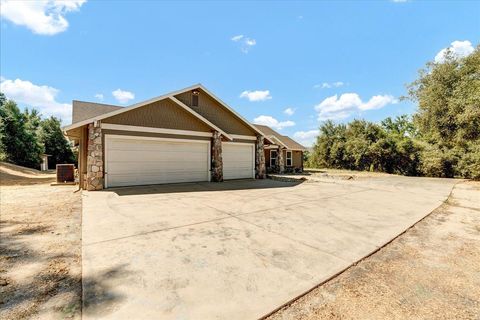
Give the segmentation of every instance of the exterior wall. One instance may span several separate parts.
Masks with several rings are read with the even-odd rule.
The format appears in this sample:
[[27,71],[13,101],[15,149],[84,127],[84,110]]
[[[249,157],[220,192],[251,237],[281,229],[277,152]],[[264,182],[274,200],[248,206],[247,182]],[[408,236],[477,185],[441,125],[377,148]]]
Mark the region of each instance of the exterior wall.
[[208,120],[226,132],[226,133],[244,135],[256,135],[256,132],[233,114],[205,92],[199,89],[198,104],[197,108],[192,106],[192,92],[190,91],[182,93],[175,97],[181,101]]
[[285,171],[285,151],[282,149],[281,148],[277,155],[277,159],[278,173],[283,174]]
[[212,148],[211,153],[211,181],[218,182],[223,182],[223,166],[222,151],[222,147],[221,134],[218,132],[214,132],[212,139],[211,148]]
[[158,133],[141,132],[133,131],[126,131],[118,130],[106,129],[102,129],[103,136],[106,134],[124,135],[133,136],[155,137],[162,138],[176,138],[180,139],[199,140],[209,140],[212,138],[208,137],[199,136],[179,135],[166,134]]
[[[283,149],[285,150],[282,150],[283,158],[283,162],[285,171],[289,171],[289,169],[291,170],[292,168],[296,170],[298,169],[303,170],[303,152],[301,151],[292,151],[292,166],[287,166],[286,163],[286,154],[287,150]],[[277,160],[277,167],[275,168],[270,167],[270,150],[276,150],[274,149],[265,149],[264,151],[265,157],[265,161],[266,167],[268,172],[274,172],[278,173],[280,169],[278,163],[278,157]]]
[[265,163],[264,144],[264,136],[258,136],[256,141],[255,148],[255,178],[258,179],[265,179],[266,177],[266,167]]
[[207,132],[211,132],[211,128],[169,99],[164,99],[139,108],[110,117],[102,120],[102,122],[106,123],[124,125],[140,126],[171,129],[198,131]]
[[303,152],[301,151],[292,151],[293,153],[292,155],[293,167],[301,169],[303,169]]
[[88,126],[84,126],[80,128],[81,130],[79,142],[79,149],[78,164],[77,169],[78,167],[79,181],[80,187],[87,190],[86,179],[87,173],[88,139]]
[[86,180],[85,182],[87,190],[99,190],[103,189],[104,176],[103,174],[104,170],[103,153],[103,142],[101,128],[98,126],[94,126],[94,124],[89,124],[88,127],[87,165]]
[[265,149],[264,154],[265,152],[265,163],[267,168],[271,167],[270,166],[270,149]]

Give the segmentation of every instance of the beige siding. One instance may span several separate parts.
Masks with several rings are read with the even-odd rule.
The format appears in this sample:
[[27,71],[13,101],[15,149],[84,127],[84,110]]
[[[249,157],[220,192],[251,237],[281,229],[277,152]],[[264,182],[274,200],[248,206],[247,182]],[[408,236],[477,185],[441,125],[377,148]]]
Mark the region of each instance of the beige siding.
[[170,100],[167,99],[158,101],[142,107],[101,120],[105,123],[124,125],[140,126],[160,128],[197,131],[210,132],[211,128],[195,117]]
[[227,133],[231,134],[248,135],[256,135],[256,132],[219,103],[202,90],[201,89],[198,98],[198,107],[192,107],[192,95],[191,91],[181,93],[175,97],[193,109],[195,111]]
[[106,129],[102,129],[102,131],[103,135],[108,134],[117,135],[138,136],[150,137],[165,138],[185,139],[192,140],[211,140],[211,138],[209,137],[194,136],[182,135],[174,135],[168,134],[152,133],[144,132],[128,131],[116,130]]
[[293,166],[297,168],[302,168],[302,151],[293,151],[292,158],[293,162]]

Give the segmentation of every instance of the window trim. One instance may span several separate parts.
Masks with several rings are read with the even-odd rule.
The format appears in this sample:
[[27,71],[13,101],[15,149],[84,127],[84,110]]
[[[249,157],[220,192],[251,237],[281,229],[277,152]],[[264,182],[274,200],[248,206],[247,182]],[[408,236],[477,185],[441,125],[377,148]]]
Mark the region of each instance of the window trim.
[[[287,150],[286,153],[286,166],[293,166],[293,151],[289,150]],[[288,163],[290,159],[290,164],[288,164]],[[289,154],[290,152],[290,157],[288,156]]]
[[[275,166],[278,158],[278,150],[276,149],[270,149],[270,167]],[[276,156],[274,157],[272,156],[272,152],[276,152]],[[275,164],[272,164],[272,160],[275,160]]]

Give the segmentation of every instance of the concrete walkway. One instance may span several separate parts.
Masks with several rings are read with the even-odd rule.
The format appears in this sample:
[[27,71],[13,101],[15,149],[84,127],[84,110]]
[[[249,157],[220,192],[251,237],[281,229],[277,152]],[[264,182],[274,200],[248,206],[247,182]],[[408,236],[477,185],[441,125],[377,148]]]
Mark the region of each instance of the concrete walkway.
[[385,176],[361,181],[303,182],[290,183],[267,180],[259,181],[242,181],[122,188],[99,192],[84,192],[83,197],[83,237],[84,319],[256,319],[266,314],[365,256],[390,240],[440,205],[448,197],[455,180]]

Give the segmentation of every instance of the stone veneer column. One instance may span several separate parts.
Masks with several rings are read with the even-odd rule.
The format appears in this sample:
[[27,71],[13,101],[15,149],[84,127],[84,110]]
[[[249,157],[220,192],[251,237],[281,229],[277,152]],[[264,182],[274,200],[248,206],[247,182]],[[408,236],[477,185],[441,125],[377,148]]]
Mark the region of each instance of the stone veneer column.
[[211,159],[212,157],[211,166],[211,181],[218,182],[223,182],[223,169],[222,150],[222,146],[221,135],[219,132],[215,131],[213,134],[211,150]]
[[265,179],[266,177],[265,153],[264,148],[264,136],[257,136],[256,145],[255,167],[255,178],[258,179]]
[[103,147],[101,130],[99,122],[96,127],[93,123],[88,125],[88,134],[87,157],[87,164],[86,185],[86,189],[90,191],[103,189],[103,175],[104,171],[103,152]]
[[283,149],[279,147],[277,155],[278,169],[279,172],[277,173],[283,174],[285,171],[285,167],[284,158]]

